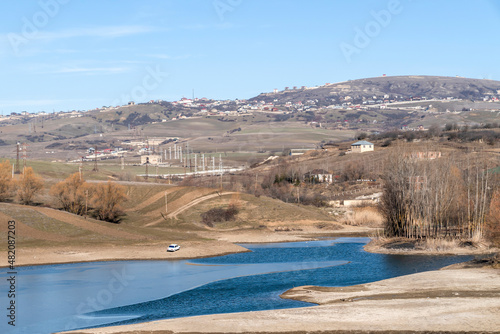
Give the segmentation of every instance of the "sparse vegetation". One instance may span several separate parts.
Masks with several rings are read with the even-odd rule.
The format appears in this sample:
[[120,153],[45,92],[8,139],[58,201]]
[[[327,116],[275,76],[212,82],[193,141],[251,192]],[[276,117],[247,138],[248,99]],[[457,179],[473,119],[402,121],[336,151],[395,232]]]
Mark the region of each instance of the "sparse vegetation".
[[375,207],[371,207],[368,206],[364,207],[360,207],[347,211],[341,221],[343,224],[357,226],[365,226],[374,227],[378,228],[383,226],[383,218],[379,210]]

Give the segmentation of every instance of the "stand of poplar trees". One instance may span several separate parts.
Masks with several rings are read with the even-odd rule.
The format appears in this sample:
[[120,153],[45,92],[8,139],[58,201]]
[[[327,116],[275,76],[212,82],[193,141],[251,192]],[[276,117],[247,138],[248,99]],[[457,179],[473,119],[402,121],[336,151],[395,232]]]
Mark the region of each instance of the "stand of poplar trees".
[[381,210],[386,221],[385,232],[387,236],[394,237],[421,238],[482,238],[492,196],[498,186],[498,176],[491,173],[486,159],[479,153],[470,153],[459,157],[449,154],[433,160],[428,159],[425,154],[419,156],[403,148],[400,148],[389,157],[386,166],[384,180],[384,190],[381,201]]

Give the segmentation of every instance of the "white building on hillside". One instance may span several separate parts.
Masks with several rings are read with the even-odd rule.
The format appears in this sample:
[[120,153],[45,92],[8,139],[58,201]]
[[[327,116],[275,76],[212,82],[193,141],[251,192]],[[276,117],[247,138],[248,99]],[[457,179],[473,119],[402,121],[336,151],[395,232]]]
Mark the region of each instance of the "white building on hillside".
[[147,164],[156,165],[161,164],[162,162],[162,156],[160,155],[144,155],[142,156],[141,157],[141,165]]
[[363,140],[364,141],[359,141],[351,145],[351,149],[352,153],[361,153],[370,151],[374,151],[374,144]]

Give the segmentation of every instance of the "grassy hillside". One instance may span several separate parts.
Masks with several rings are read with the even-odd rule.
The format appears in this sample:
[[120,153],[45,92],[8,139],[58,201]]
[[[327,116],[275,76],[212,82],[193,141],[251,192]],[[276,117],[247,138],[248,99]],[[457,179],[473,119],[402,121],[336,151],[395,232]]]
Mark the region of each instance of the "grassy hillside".
[[[54,247],[73,246],[91,247],[95,245],[113,246],[187,240],[193,241],[205,239],[202,232],[214,230],[201,224],[200,214],[214,207],[227,206],[230,202],[238,205],[240,211],[235,221],[216,226],[216,229],[240,229],[272,227],[277,223],[284,224],[303,221],[331,222],[330,218],[316,208],[299,206],[264,197],[259,198],[244,194],[217,196],[217,189],[188,187],[176,187],[164,185],[142,185],[130,184],[125,186],[129,199],[125,206],[126,215],[119,225],[92,219],[49,208],[37,206],[26,206],[9,203],[0,203],[0,218],[5,221],[15,219],[18,233],[18,247]],[[188,209],[175,218],[168,218],[167,214],[188,205]],[[216,197],[190,207],[189,204],[214,193]],[[168,212],[165,211],[165,191],[168,197]],[[2,224],[2,233],[6,232],[7,224]]]

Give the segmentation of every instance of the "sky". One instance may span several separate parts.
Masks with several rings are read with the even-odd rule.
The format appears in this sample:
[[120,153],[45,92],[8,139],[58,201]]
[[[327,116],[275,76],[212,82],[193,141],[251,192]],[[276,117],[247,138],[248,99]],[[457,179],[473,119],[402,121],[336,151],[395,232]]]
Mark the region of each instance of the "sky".
[[500,46],[498,34],[500,30],[500,0],[441,0],[327,0],[305,1],[283,0],[21,0],[0,2],[3,15],[0,26],[0,110],[4,115],[14,112],[86,110],[106,106],[161,99],[171,101],[193,96],[220,99],[244,99],[287,86],[311,86],[384,75],[419,75],[460,76],[474,78],[500,80]]

